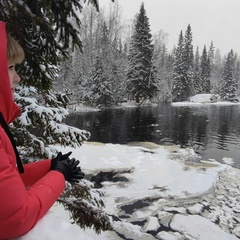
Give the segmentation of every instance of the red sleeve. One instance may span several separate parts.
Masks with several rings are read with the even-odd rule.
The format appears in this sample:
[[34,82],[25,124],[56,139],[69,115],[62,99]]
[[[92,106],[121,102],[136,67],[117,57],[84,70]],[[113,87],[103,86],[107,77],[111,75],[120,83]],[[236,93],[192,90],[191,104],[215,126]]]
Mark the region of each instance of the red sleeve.
[[35,162],[27,164],[24,165],[24,173],[20,175],[23,181],[25,186],[28,187],[32,186],[35,183],[45,175],[49,172],[51,164],[51,160],[43,160],[41,161]]
[[33,228],[38,221],[50,208],[64,190],[65,184],[64,176],[60,173],[56,171],[50,171],[27,190],[16,168],[12,166],[9,156],[0,145],[0,157],[1,155],[0,169],[0,239],[9,239],[18,237],[26,233]]

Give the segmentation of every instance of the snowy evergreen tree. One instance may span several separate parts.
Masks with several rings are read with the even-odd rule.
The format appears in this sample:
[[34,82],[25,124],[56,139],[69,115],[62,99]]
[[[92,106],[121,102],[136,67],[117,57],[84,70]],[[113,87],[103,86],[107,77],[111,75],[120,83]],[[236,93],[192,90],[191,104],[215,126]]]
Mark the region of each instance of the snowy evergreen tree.
[[240,60],[238,59],[235,66],[235,76],[237,87],[237,95],[240,96]]
[[194,93],[196,93],[197,94],[202,92],[201,84],[200,67],[200,61],[199,48],[197,47],[194,59],[194,83],[193,81]]
[[123,65],[117,65],[113,64],[112,69],[112,71],[110,77],[110,81],[112,84],[113,89],[112,91],[113,99],[116,106],[119,103],[124,101],[126,94],[126,86],[124,77],[122,73],[124,72],[122,71],[121,70],[121,66],[125,66]]
[[239,92],[240,88],[239,83],[240,85],[240,60],[237,54],[235,52],[234,57],[234,64],[233,77],[235,80],[236,85],[237,89],[237,93],[235,94],[240,95]]
[[183,39],[182,30],[179,37],[178,46],[176,52],[173,74],[172,100],[175,101],[184,101],[188,99],[193,93],[194,61],[192,41],[192,34],[190,25],[188,25],[184,38]]
[[111,83],[105,73],[101,59],[97,57],[96,60],[91,78],[92,78],[92,86],[90,90],[92,93],[91,97],[91,101],[94,106],[101,107],[103,106],[106,107],[112,106],[114,101],[113,99]]
[[127,72],[127,82],[128,80],[127,86],[129,95],[138,103],[147,99],[151,99],[156,93],[157,88],[156,83],[151,74],[153,66],[152,59],[153,55],[153,51],[152,36],[150,30],[149,20],[146,14],[145,8],[143,3],[142,3],[139,14],[137,15],[136,20],[135,26],[134,33],[131,39],[129,54],[129,66]]
[[183,37],[182,31],[181,31],[179,36],[178,45],[175,54],[174,66],[173,71],[173,76],[172,95],[172,100],[175,101],[183,101],[187,98],[185,90],[185,82],[183,64],[183,50],[184,46]]
[[207,53],[209,59],[210,65],[210,69],[211,71],[214,65],[214,56],[215,52],[213,43],[212,41],[208,51],[208,55]]
[[172,77],[174,65],[174,53],[170,53],[172,54],[168,54],[166,58],[165,65],[165,73],[166,71],[165,79],[166,79],[165,81],[167,85],[165,85],[167,89],[166,94],[164,98],[164,101],[169,102],[172,100],[172,96],[171,92],[172,88]]
[[211,67],[211,80],[212,92],[215,94],[219,94],[220,90],[221,81],[222,77],[223,61],[220,52],[219,48],[218,50],[217,48],[214,54],[214,58],[213,63]]
[[189,98],[193,93],[193,87],[194,69],[194,58],[192,40],[192,32],[190,24],[189,24],[185,33],[184,40],[183,58],[184,72],[186,80],[185,87],[186,94]]
[[236,96],[236,92],[237,88],[236,87],[236,83],[233,75],[234,67],[234,55],[233,50],[231,50],[228,55],[226,61],[224,65],[222,77],[222,82],[220,92],[220,96],[223,101],[227,101],[236,102],[237,100]]
[[201,79],[202,93],[210,93],[211,89],[210,76],[210,60],[207,54],[206,46],[204,45],[203,51],[202,53],[200,66],[201,70]]

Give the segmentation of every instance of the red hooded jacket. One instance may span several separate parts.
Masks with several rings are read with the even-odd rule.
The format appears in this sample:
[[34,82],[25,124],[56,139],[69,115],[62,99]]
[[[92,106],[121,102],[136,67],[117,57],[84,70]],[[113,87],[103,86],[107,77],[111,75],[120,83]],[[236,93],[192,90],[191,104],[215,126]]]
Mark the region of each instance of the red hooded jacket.
[[[5,239],[10,239],[18,237],[26,233],[33,228],[40,218],[41,219],[54,203],[63,191],[65,186],[65,180],[63,175],[56,171],[50,171],[51,160],[46,160],[24,165],[24,173],[20,175],[16,166],[16,156],[12,145],[2,126],[0,124],[0,240]],[[5,27],[5,23],[0,22],[0,112],[8,124],[12,122],[20,113],[19,107],[14,102],[12,95],[8,73],[7,48],[7,40]]]

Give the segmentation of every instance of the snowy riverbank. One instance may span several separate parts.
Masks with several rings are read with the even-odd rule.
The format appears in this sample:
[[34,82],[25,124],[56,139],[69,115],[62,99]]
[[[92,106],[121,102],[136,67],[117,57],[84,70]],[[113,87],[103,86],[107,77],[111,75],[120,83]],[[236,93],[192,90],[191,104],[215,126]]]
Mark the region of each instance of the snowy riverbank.
[[86,143],[78,149],[56,147],[64,152],[73,151],[72,156],[80,159],[82,168],[85,173],[95,175],[101,171],[107,173],[112,172],[114,177],[101,183],[104,187],[100,188],[104,193],[105,210],[111,215],[115,215],[114,230],[97,235],[91,230],[84,231],[75,225],[71,225],[67,214],[60,205],[56,204],[50,211],[37,225],[33,230],[20,239],[25,240],[40,240],[45,239],[52,240],[59,239],[83,240],[94,239],[102,240],[113,239],[134,239],[138,240],[159,239],[194,239],[198,240],[215,239],[221,240],[239,239],[235,236],[240,237],[240,206],[239,201],[240,191],[239,187],[240,179],[240,171],[225,164],[220,164],[214,160],[200,159],[192,149],[182,149],[177,146],[161,146],[148,142],[144,143],[134,143],[129,145]]
[[[220,105],[229,106],[233,105],[240,104],[240,98],[238,102],[233,102],[221,101],[219,97],[217,97],[212,94],[198,94],[189,98],[189,101],[177,102],[172,102],[171,105],[177,107],[182,107],[186,106],[195,107],[213,105]],[[99,111],[102,109],[86,106],[82,103],[76,104],[76,103],[70,105],[68,110],[70,111],[68,112],[86,112]],[[114,106],[114,108],[132,108],[139,107],[139,104],[137,104],[133,101],[127,101],[122,103],[117,106]],[[156,106],[159,104],[155,103],[152,103],[148,101],[147,101],[140,105],[141,106]],[[215,100],[212,99],[215,98]]]

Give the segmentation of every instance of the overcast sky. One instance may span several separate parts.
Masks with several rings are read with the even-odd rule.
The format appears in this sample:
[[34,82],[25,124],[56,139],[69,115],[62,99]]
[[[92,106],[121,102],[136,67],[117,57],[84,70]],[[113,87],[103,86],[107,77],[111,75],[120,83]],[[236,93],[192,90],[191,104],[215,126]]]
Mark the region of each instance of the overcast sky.
[[[152,31],[152,34],[156,33],[162,29],[165,32],[169,34],[168,39],[168,49],[172,50],[173,46],[177,45],[179,34],[181,30],[185,33],[188,24],[190,24],[192,28],[194,50],[198,45],[201,52],[205,43],[208,48],[212,40],[215,47],[220,49],[222,55],[227,54],[232,49],[240,55],[240,0],[116,0],[123,9],[123,16],[127,19],[132,19],[139,11],[141,3],[144,2],[147,15],[149,19],[150,27]],[[99,0],[100,7],[110,6],[112,0]]]

